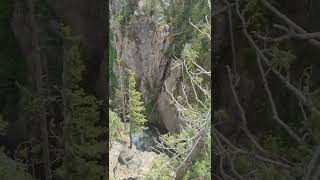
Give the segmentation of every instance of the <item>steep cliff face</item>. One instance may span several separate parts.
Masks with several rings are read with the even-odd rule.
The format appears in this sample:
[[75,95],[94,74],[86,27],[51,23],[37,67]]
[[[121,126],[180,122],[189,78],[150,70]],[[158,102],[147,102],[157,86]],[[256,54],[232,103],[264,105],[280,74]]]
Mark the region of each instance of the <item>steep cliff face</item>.
[[[164,86],[165,82],[169,91],[179,86],[179,79],[182,75],[178,68],[171,70],[174,65],[171,63],[171,59],[166,57],[165,53],[170,45],[169,34],[169,26],[161,23],[164,17],[162,11],[164,7],[158,7],[159,11],[156,13],[147,13],[146,0],[135,1],[131,6],[126,4],[125,1],[110,1],[110,29],[114,37],[112,43],[117,52],[117,59],[122,58],[129,67],[131,69],[136,73],[138,89],[142,92],[145,104],[150,105],[155,116],[159,115],[161,121],[169,131],[173,131],[177,129],[177,124],[176,111],[173,105],[170,105],[169,101],[170,97]],[[128,15],[127,17],[123,17],[125,10],[130,6],[132,14]],[[115,62],[113,70],[119,80],[119,74],[117,65]],[[121,24],[121,19],[127,18],[125,25]],[[151,117],[148,119],[152,121]]]

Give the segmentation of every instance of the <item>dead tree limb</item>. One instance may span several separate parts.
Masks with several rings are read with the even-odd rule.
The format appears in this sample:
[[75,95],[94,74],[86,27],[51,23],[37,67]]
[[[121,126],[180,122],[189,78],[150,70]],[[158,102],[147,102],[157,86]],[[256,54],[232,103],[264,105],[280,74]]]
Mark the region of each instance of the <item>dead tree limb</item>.
[[232,82],[233,77],[232,79],[231,71],[229,66],[227,66],[227,68],[229,80],[230,87],[232,91],[233,97],[237,106],[242,120],[242,124],[241,128],[242,128],[244,132],[255,145],[261,152],[265,152],[265,151],[260,145],[254,137],[250,131],[247,126],[247,121],[246,117],[245,112],[239,101],[238,97],[236,93],[235,88]]
[[261,56],[257,55],[257,62],[261,77],[262,77],[262,81],[264,86],[265,91],[266,91],[271,108],[272,109],[273,117],[288,133],[288,134],[300,144],[303,144],[303,140],[285,123],[281,120],[278,114],[275,103],[273,99],[272,94],[269,87],[267,80],[265,76],[265,73],[262,66],[260,57]]

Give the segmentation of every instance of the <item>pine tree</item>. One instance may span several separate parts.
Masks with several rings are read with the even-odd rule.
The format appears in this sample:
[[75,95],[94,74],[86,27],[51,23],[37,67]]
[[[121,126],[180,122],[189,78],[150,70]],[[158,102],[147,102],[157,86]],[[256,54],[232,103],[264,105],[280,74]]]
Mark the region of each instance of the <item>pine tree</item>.
[[124,128],[124,123],[122,123],[120,118],[116,113],[109,109],[109,142],[112,146],[111,142],[115,140],[119,138],[120,137],[121,139],[121,133],[120,133]]
[[130,148],[132,148],[132,137],[133,133],[137,133],[142,134],[144,129],[147,129],[143,126],[146,121],[146,116],[144,115],[145,111],[145,107],[142,105],[144,104],[141,99],[141,94],[140,92],[136,90],[136,80],[135,75],[133,71],[129,70],[129,111],[130,135]]
[[35,87],[37,94],[40,98],[39,105],[39,112],[36,116],[39,122],[41,135],[42,157],[44,167],[45,175],[45,180],[51,180],[52,178],[49,147],[48,132],[48,128],[47,130],[48,125],[47,118],[47,96],[48,98],[47,89],[48,87],[47,78],[42,78],[45,76],[47,77],[47,74],[44,68],[44,64],[46,64],[46,59],[41,57],[41,48],[39,36],[39,31],[38,24],[36,20],[35,11],[35,2],[31,0],[27,1],[27,2],[28,9],[30,10],[30,23],[32,28],[30,36],[32,37],[32,46],[33,52],[32,52],[35,69],[35,73],[36,77],[35,82]]
[[73,36],[70,27],[63,27],[65,46],[65,57],[63,67],[63,86],[62,90],[64,109],[64,147],[65,155],[64,162],[64,173],[63,175],[65,179],[82,180],[100,179],[105,176],[105,167],[99,163],[102,159],[105,149],[107,140],[102,138],[106,136],[106,129],[99,125],[99,104],[100,104],[94,96],[86,95],[83,88],[80,87],[81,78],[84,67],[81,62],[80,49],[80,43],[78,39]]
[[126,107],[126,99],[125,80],[125,69],[127,69],[123,66],[124,62],[123,59],[118,59],[117,61],[117,65],[119,73],[119,77],[120,83],[119,81],[120,89],[116,89],[116,97],[120,99],[121,101],[121,105],[120,109],[122,110],[122,115],[125,127],[126,128],[127,128]]

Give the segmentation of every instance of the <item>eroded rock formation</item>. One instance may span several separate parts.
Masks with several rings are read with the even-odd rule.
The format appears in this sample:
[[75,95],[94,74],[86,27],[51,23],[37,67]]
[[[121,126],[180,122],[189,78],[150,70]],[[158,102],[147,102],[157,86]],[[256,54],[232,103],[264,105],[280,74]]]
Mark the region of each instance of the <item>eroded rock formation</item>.
[[[114,36],[112,44],[116,50],[118,59],[122,58],[126,63],[136,74],[138,88],[142,94],[145,104],[150,104],[152,108],[154,108],[153,112],[159,115],[161,121],[169,131],[174,131],[178,129],[177,113],[175,107],[169,103],[170,95],[166,92],[165,85],[166,84],[169,91],[179,93],[181,73],[181,69],[177,68],[170,70],[174,66],[171,59],[165,55],[166,51],[170,46],[169,27],[165,25],[163,26],[159,23],[164,16],[161,12],[161,7],[159,13],[151,15],[147,13],[144,7],[146,1],[142,0],[139,1],[137,6],[132,6],[132,14],[129,15],[130,17],[124,26],[119,22],[119,17],[123,15],[123,10],[127,7],[125,2],[112,0],[114,1],[110,1],[110,29]],[[117,63],[115,63],[113,68],[118,80],[119,78],[119,73],[117,70]]]

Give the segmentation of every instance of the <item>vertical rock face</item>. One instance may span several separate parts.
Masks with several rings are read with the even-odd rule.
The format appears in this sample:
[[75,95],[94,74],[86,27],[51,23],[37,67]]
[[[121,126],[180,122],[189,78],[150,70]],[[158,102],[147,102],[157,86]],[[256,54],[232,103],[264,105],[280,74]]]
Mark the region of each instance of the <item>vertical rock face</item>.
[[[142,92],[142,96],[145,104],[154,103],[150,105],[157,108],[154,110],[157,111],[162,122],[169,131],[173,131],[177,129],[176,111],[173,105],[170,105],[169,101],[170,97],[164,87],[165,82],[170,90],[175,87],[181,82],[176,81],[181,75],[170,70],[172,66],[171,63],[171,59],[165,56],[165,52],[170,43],[167,38],[168,34],[168,27],[159,25],[159,21],[163,18],[163,14],[152,15],[148,14],[144,8],[145,0],[135,1],[137,5],[133,5],[132,14],[124,26],[119,21],[119,17],[123,16],[122,12],[126,7],[125,2],[112,0],[110,3],[110,30],[114,36],[112,44],[115,48],[117,52],[117,58],[122,58],[130,68],[136,73],[138,89]],[[119,72],[117,71],[116,62],[113,69],[116,76],[119,77]]]

